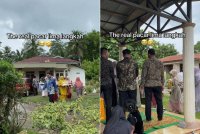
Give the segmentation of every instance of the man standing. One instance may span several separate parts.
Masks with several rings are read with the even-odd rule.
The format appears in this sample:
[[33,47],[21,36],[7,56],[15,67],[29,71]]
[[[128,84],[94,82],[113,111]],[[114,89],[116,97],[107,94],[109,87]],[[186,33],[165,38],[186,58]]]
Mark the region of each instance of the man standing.
[[47,89],[48,93],[49,101],[50,102],[54,103],[54,95],[57,94],[58,90],[56,83],[56,81],[54,77],[52,76],[50,72],[47,72],[46,81],[44,85],[43,90]]
[[142,71],[141,79],[141,83],[140,88],[145,91],[145,111],[146,119],[147,121],[151,121],[151,106],[152,94],[154,95],[157,105],[157,117],[159,121],[161,121],[163,117],[163,110],[162,95],[162,91],[164,84],[164,67],[161,61],[157,60],[155,56],[155,50],[153,49],[149,49],[148,52],[148,58],[144,63]]
[[117,72],[117,76],[119,80],[118,82],[119,98],[119,103],[124,109],[125,111],[126,101],[129,100],[134,100],[132,101],[136,102],[136,90],[137,86],[136,83],[136,79],[138,76],[138,67],[137,63],[133,60],[132,59],[131,55],[131,51],[127,49],[126,49],[122,51],[124,59],[123,60],[118,62],[116,68]]
[[112,99],[112,93],[113,95],[112,87],[114,75],[114,71],[112,62],[108,60],[109,55],[108,50],[107,48],[101,48],[101,93],[103,93],[106,107],[106,122],[108,122],[108,121],[111,116]]

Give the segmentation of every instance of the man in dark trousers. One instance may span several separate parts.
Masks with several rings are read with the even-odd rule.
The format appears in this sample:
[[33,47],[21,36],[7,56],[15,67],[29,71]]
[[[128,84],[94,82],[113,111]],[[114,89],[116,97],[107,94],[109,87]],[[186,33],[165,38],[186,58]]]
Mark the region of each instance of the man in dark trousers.
[[108,122],[108,121],[111,116],[112,99],[113,97],[112,98],[113,92],[113,85],[114,71],[112,62],[108,60],[109,54],[108,49],[106,48],[101,48],[101,93],[103,93],[106,107],[106,122]]
[[154,95],[157,105],[157,117],[159,121],[161,121],[163,117],[163,108],[162,95],[162,91],[164,84],[164,67],[162,62],[155,58],[155,50],[153,49],[149,49],[148,52],[148,58],[144,63],[142,71],[140,89],[145,91],[145,109],[146,121],[151,121],[151,106],[152,94]]
[[136,62],[132,59],[131,52],[129,49],[126,49],[122,51],[124,59],[118,62],[116,67],[117,75],[119,81],[118,81],[119,99],[119,103],[126,111],[126,101],[130,100],[134,100],[132,101],[136,102],[136,79],[138,76],[138,66]]

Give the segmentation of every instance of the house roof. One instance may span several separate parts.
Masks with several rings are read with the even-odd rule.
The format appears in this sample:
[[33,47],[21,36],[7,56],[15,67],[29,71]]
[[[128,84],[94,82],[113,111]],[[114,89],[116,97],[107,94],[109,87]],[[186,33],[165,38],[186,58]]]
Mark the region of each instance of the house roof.
[[[162,61],[163,63],[167,63],[174,62],[183,61],[183,55],[172,55],[174,56],[170,56],[162,58],[159,60]],[[196,54],[194,55],[195,59],[196,60],[200,60],[200,54]]]
[[22,63],[26,64],[29,63],[27,64],[42,63],[52,63],[63,64],[61,63],[66,64],[77,64],[80,62],[75,60],[59,57],[43,56],[36,56],[34,57],[33,57],[26,59],[23,60],[15,63],[16,64],[24,64]]

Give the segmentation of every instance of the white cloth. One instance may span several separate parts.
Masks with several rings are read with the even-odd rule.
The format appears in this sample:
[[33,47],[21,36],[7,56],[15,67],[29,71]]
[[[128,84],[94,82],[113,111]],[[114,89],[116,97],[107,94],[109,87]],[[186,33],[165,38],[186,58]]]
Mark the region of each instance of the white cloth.
[[179,72],[177,75],[178,80],[179,82],[183,82],[183,72]]
[[46,88],[45,90],[42,91],[42,96],[48,96],[48,92]]

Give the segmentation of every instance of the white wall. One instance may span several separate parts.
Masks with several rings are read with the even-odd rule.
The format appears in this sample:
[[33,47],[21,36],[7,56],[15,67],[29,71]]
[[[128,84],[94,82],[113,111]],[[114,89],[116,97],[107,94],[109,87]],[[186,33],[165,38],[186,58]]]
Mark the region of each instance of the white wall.
[[72,79],[73,84],[75,82],[76,78],[76,77],[80,77],[81,81],[82,81],[84,86],[85,86],[85,70],[82,69],[74,66],[70,66],[70,71],[68,71],[68,76],[71,81]]

